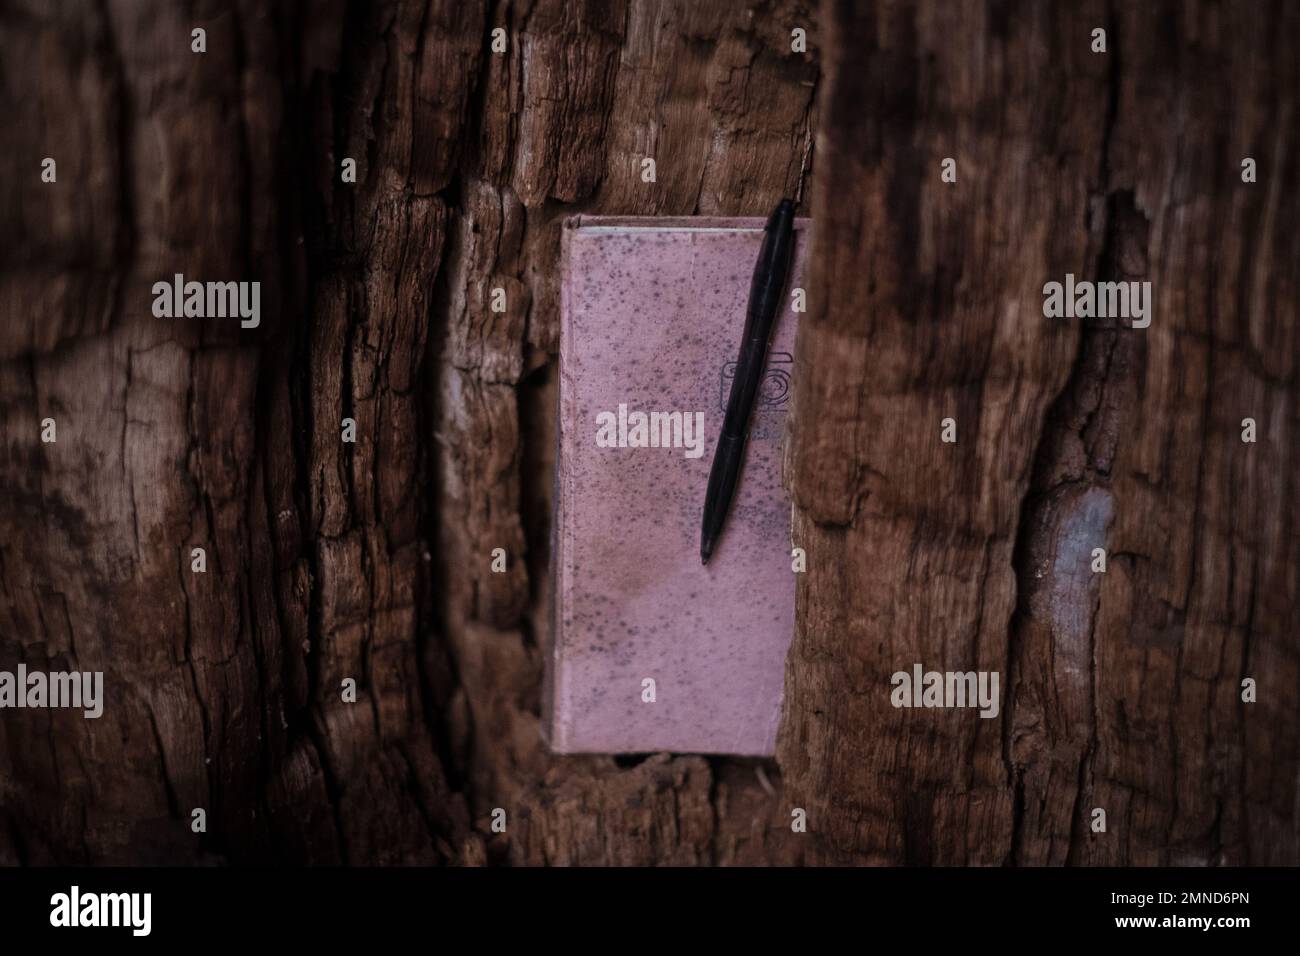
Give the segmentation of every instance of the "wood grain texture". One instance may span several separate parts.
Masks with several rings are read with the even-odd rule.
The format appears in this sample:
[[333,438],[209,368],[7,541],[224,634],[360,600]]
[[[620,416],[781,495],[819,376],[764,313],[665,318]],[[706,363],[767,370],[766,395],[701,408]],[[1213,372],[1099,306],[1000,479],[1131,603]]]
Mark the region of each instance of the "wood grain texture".
[[[252,862],[371,863],[769,863],[800,858],[773,764],[689,757],[552,758],[538,733],[548,556],[560,219],[575,212],[760,215],[798,184],[818,75],[815,56],[789,53],[793,25],[815,32],[814,12],[795,0],[741,5],[651,2],[153,3],[13,3],[3,6],[4,88],[16,145],[5,151],[1,228],[18,250],[0,266],[0,663],[106,671],[107,711],[98,722],[60,711],[6,711],[0,721],[0,861],[11,863]],[[196,279],[256,279],[262,283],[262,327],[152,318],[150,284],[179,272]],[[58,157],[58,185],[39,183],[39,158]],[[38,442],[43,417],[57,418],[58,443]],[[489,52],[493,27],[509,30],[508,53]],[[190,53],[192,27],[207,29],[207,54]],[[190,548],[207,549],[207,573],[190,572]],[[490,832],[492,808],[508,810],[508,833]],[[488,572],[495,547],[509,553],[507,574]],[[507,290],[506,313],[486,308],[492,288]],[[340,182],[342,158],[357,159],[358,182]],[[341,702],[343,678],[358,680],[358,704]],[[190,832],[193,807],[207,809],[207,833]],[[657,182],[642,183],[640,160],[656,158]],[[356,420],[357,443],[340,442],[342,419]]]
[[[790,800],[809,809],[809,862],[949,864],[1243,864],[1300,862],[1297,828],[1297,647],[1300,487],[1295,478],[1300,399],[1296,378],[1296,195],[1296,11],[1282,4],[1224,5],[857,4],[828,0],[821,14],[824,64],[810,311],[800,330],[789,464],[797,543],[807,549],[778,755]],[[1041,286],[1070,272],[1085,279],[1145,279],[1154,283],[1155,319],[1145,332],[1091,320],[1045,320]],[[889,675],[919,662],[929,669],[1001,671],[1004,683],[1000,718],[982,721],[974,711],[893,709]],[[1264,171],[1255,185],[1241,182],[1240,160],[1252,155]],[[1091,548],[1108,549],[1108,573],[1090,573]],[[1090,32],[1107,29],[1109,53],[1090,53]],[[939,162],[958,158],[958,183],[942,183]],[[1241,442],[1242,418],[1259,421],[1259,443]],[[1258,703],[1241,703],[1242,678],[1259,682]],[[958,443],[940,442],[940,421],[956,418]],[[1107,811],[1106,833],[1089,829],[1096,807]]]
[[[0,666],[105,671],[105,717],[33,709],[0,714],[0,863],[208,862],[530,864],[1013,863],[1300,863],[1297,827],[1298,390],[1296,381],[1298,12],[1282,2],[1125,4],[762,2],[539,0],[280,3],[9,0],[0,10],[6,138],[0,205]],[[796,543],[807,549],[777,763],[686,756],[552,757],[539,734],[554,444],[560,220],[571,214],[760,215],[795,191],[809,133],[816,130],[811,272],[787,451]],[[1149,330],[1042,318],[1042,283],[1065,275],[1152,280],[1157,312]],[[1001,672],[1000,716],[890,708],[889,674],[917,664]],[[262,282],[262,326],[152,318],[150,284],[174,275]],[[1096,541],[1110,552],[1105,576],[1081,569]],[[58,157],[58,184],[39,183],[42,157]],[[809,55],[789,53],[793,27],[809,30]],[[940,419],[958,420],[958,444],[939,442]],[[939,160],[957,158],[958,184],[940,182]],[[1240,182],[1242,157],[1259,161],[1259,182]],[[58,420],[58,443],[39,442],[42,418]],[[190,53],[192,27],[207,29],[208,53]],[[1242,677],[1258,681],[1258,703],[1240,703]],[[1107,809],[1107,833],[1089,832],[1091,808]],[[790,832],[794,806],[808,809],[808,833]],[[1258,444],[1239,441],[1245,416],[1259,422]],[[207,549],[207,573],[190,572],[191,548]],[[1096,26],[1108,30],[1108,54],[1088,49]],[[358,182],[340,182],[342,158],[357,159]],[[190,832],[193,807],[208,810],[207,833]],[[493,28],[508,30],[508,52],[490,52]],[[341,702],[343,678],[358,680],[358,703]],[[489,571],[493,548],[507,550],[507,572]],[[356,421],[357,443],[340,442],[342,419]],[[488,825],[495,807],[507,810],[507,834]]]

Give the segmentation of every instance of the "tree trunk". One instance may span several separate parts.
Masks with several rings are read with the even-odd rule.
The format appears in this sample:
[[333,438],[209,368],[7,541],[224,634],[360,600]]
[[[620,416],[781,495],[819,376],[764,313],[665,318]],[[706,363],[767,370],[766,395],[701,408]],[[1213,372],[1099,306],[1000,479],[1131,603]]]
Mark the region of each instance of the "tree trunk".
[[[798,347],[791,450],[796,542],[807,548],[779,753],[790,799],[809,810],[809,861],[932,864],[1297,864],[1297,746],[1300,386],[1296,382],[1297,153],[1295,147],[1300,18],[1290,4],[991,5],[930,2],[868,6],[834,0],[821,14],[824,67],[810,308]],[[1086,280],[1150,280],[1155,301],[1152,325],[1044,317],[1043,285],[1071,274]],[[925,669],[1001,671],[1004,691],[997,720],[966,710],[892,708],[891,673]],[[1258,182],[1242,182],[1243,158],[1258,161]],[[941,442],[942,419],[955,418],[957,443]],[[957,182],[941,180],[942,158],[956,158]],[[1243,443],[1243,418],[1258,422],[1258,443]],[[1093,547],[1107,550],[1106,573],[1092,573]],[[1092,29],[1106,29],[1107,52],[1092,53]],[[1257,701],[1243,702],[1244,679],[1257,682]]]
[[[553,448],[560,219],[571,214],[761,215],[798,184],[818,74],[814,56],[790,52],[790,29],[815,26],[807,4],[782,0],[757,5],[551,0],[488,3],[433,1],[375,4],[8,3],[3,10],[5,104],[11,126],[4,179],[3,232],[16,240],[0,274],[0,488],[0,668],[104,670],[106,707],[99,721],[64,710],[5,710],[0,730],[0,861],[13,863],[278,862],[754,863],[798,860],[773,763],[663,755],[640,759],[551,757],[538,733]],[[262,282],[262,326],[152,317],[151,285],[173,277]],[[507,290],[506,314],[485,307],[491,288]],[[507,550],[508,574],[490,574],[491,550]],[[657,160],[657,182],[640,181],[641,158]],[[56,419],[57,442],[40,442],[42,419]],[[57,160],[57,182],[39,180],[45,156]],[[507,30],[508,51],[491,52],[493,28]],[[206,53],[191,52],[192,29],[206,29]],[[206,549],[207,571],[192,572],[191,549]],[[506,834],[489,826],[495,807],[507,810]],[[342,182],[343,159],[356,159],[357,183]],[[344,679],[357,680],[358,703],[342,701]],[[341,441],[344,418],[356,421],[356,444]],[[197,808],[206,810],[206,832],[191,828]]]
[[[604,0],[87,4],[12,0],[0,8],[6,141],[0,228],[12,240],[0,268],[0,667],[105,672],[104,717],[57,709],[0,713],[0,863],[290,863],[1296,862],[1297,415],[1295,297],[1297,13],[1279,2],[1246,15],[1205,4],[1142,7],[849,3]],[[538,732],[550,533],[560,221],[571,214],[760,215],[800,188],[801,162],[820,115],[809,299],[789,446],[796,542],[808,550],[777,762],[687,756],[553,757]],[[1153,280],[1156,310],[1150,329],[1042,317],[1042,284],[1065,275]],[[1000,715],[890,708],[890,674],[913,665],[1002,672]],[[188,279],[261,281],[262,324],[153,317],[151,286],[179,272]],[[1109,551],[1106,574],[1084,573],[1094,540]],[[1259,160],[1259,182],[1240,181],[1243,157]],[[957,419],[957,444],[938,441],[944,417]],[[1243,417],[1257,419],[1259,442],[1240,442]],[[1109,52],[1089,51],[1093,28],[1107,29]],[[1258,681],[1258,702],[1241,703],[1242,678]],[[808,810],[808,833],[791,831],[793,807]],[[952,156],[959,181],[941,182],[939,160]],[[808,31],[808,54],[790,51],[794,28]],[[1092,808],[1107,810],[1107,832],[1091,833]],[[507,551],[507,573],[489,572],[494,548]],[[41,182],[42,158],[57,160],[57,182]],[[506,290],[507,312],[487,308],[494,288]],[[656,159],[656,182],[641,181],[641,159]]]

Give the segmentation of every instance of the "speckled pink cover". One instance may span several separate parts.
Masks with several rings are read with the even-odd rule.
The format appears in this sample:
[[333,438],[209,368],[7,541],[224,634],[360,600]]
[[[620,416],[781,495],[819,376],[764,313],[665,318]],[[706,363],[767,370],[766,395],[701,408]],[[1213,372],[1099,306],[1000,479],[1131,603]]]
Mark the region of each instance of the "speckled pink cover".
[[[762,395],[752,423],[744,473],[722,538],[708,566],[699,561],[699,535],[706,484],[743,326],[751,276],[762,240],[763,219],[575,217],[564,227],[560,356],[560,417],[555,530],[555,624],[548,656],[545,719],[552,747],[559,752],[686,752],[768,755],[773,751],[782,698],[785,655],[792,635],[795,579],[791,569],[790,504],[780,484],[780,444],[789,395],[796,313],[785,307],[774,330]],[[704,412],[704,452],[692,460],[679,448],[601,448],[596,445],[597,413],[616,410],[621,402],[630,410]],[[799,285],[806,251],[806,220],[800,220],[791,288]],[[642,702],[642,681],[656,680],[656,703]]]

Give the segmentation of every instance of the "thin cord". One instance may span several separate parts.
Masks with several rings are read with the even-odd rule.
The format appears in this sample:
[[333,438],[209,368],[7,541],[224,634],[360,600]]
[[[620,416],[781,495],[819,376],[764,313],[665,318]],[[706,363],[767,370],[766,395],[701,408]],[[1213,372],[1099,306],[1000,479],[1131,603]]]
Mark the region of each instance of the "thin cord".
[[800,171],[795,201],[797,205],[801,205],[807,173],[809,169],[814,140],[811,131],[811,106],[806,115],[805,139],[806,143]]

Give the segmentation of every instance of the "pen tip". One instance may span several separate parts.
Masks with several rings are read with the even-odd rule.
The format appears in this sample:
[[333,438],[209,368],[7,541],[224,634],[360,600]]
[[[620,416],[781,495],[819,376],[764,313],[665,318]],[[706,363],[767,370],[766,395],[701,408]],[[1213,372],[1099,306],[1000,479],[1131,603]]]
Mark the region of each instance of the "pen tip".
[[710,559],[712,551],[712,547],[711,544],[701,542],[700,554],[702,565],[707,565]]

